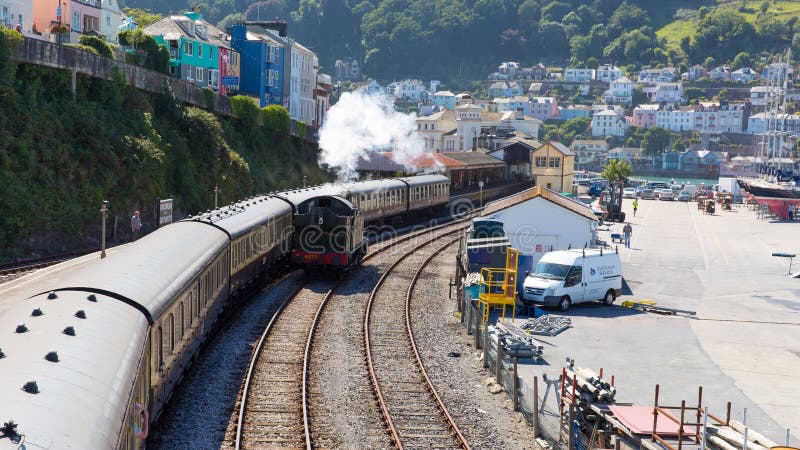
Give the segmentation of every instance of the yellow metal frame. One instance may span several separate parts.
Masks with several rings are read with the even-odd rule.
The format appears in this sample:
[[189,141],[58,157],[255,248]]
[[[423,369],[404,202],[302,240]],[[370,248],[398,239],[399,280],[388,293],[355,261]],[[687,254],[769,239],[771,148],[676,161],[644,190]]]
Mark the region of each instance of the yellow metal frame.
[[507,304],[512,307],[512,320],[515,316],[516,294],[516,287],[518,268],[519,250],[509,247],[507,251],[506,268],[485,268],[481,269],[481,281],[479,295],[479,305],[482,309],[483,323],[488,321],[490,309],[495,306],[502,306],[502,316],[501,321],[504,321],[506,308]]

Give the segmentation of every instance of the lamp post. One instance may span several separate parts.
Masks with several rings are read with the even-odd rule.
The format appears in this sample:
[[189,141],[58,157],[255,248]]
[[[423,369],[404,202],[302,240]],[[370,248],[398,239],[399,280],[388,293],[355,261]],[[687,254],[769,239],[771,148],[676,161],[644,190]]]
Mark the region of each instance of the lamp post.
[[483,181],[479,181],[478,186],[479,184],[480,194],[480,209],[482,209],[483,205],[483,196],[482,192],[483,192],[484,183]]
[[218,195],[221,190],[220,189],[217,184],[216,186],[215,184],[214,193],[214,209],[217,209],[218,207]]
[[106,257],[106,220],[108,211],[108,207],[109,203],[108,200],[103,200],[101,208],[102,218],[102,225],[101,248],[101,259]]
[[307,178],[308,178],[305,174],[303,177],[303,188],[305,189],[307,185]]

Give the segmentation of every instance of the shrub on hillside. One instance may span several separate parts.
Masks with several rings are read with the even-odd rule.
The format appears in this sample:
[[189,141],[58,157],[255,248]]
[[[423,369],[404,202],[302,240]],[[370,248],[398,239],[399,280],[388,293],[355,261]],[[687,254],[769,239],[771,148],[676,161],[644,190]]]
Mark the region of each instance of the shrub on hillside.
[[74,44],[68,43],[63,46],[73,48],[91,53],[95,55],[100,55],[100,53],[93,47],[81,44]]
[[288,111],[282,105],[270,105],[260,110],[261,118],[261,122],[269,132],[284,134],[289,132],[291,119]]
[[113,50],[109,44],[105,39],[98,36],[90,35],[81,35],[78,41],[80,45],[87,46],[95,49],[99,55],[110,58],[114,58]]
[[232,109],[233,117],[241,121],[249,126],[254,127],[258,125],[259,115],[259,109],[254,100],[247,96],[235,96],[230,99]]

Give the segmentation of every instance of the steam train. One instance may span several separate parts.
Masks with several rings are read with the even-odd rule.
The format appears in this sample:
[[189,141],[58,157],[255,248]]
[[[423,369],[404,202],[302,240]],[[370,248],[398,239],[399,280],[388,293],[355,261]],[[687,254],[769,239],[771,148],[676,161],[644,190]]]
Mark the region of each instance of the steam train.
[[365,222],[381,222],[432,212],[447,205],[450,184],[445,176],[424,176],[311,188],[255,197],[162,228],[130,244],[112,249],[104,260],[93,254],[45,269],[0,287],[0,435],[0,449],[99,448],[139,449],[145,447],[150,425],[156,419],[225,307],[233,303],[246,287],[267,275],[268,269],[289,256],[302,265],[343,267],[357,263],[367,249],[362,235]]

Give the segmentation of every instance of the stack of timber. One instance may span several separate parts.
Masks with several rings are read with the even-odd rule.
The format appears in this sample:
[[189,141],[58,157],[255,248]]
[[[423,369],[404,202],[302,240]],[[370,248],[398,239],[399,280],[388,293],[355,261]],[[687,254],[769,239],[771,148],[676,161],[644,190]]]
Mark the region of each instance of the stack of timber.
[[571,318],[560,316],[554,316],[545,314],[537,318],[530,318],[520,326],[523,330],[530,334],[548,336],[555,336],[567,329],[571,327]]
[[[741,423],[731,419],[729,426],[721,425],[707,427],[708,447],[719,450],[743,450],[745,439],[744,435],[746,427]],[[776,443],[757,432],[751,429],[747,429],[747,450],[768,450],[774,447],[779,447]]]
[[491,338],[503,346],[504,353],[512,357],[523,358],[530,358],[537,360],[541,358],[543,351],[543,345],[519,327],[513,324],[499,322],[494,326],[488,327]]
[[580,399],[587,403],[599,402],[606,403],[612,403],[616,394],[616,388],[611,385],[590,369],[571,366],[566,369],[567,380],[570,384],[574,379],[576,382],[576,395],[579,391]]

